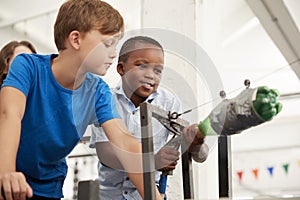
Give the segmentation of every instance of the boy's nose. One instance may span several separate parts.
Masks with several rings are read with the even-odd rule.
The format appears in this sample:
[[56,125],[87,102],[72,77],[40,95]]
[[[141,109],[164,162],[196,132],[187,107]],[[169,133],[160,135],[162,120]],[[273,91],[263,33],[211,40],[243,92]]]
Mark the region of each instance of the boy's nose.
[[145,77],[150,79],[154,79],[154,74],[152,70],[148,69],[149,70],[146,70],[144,75]]
[[116,48],[115,48],[110,52],[109,57],[113,59],[117,57],[117,55]]

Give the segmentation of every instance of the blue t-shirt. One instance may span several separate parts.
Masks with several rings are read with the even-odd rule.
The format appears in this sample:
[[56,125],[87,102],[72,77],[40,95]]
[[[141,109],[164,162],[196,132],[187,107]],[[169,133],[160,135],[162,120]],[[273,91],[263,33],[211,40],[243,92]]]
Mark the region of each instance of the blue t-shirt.
[[80,88],[73,90],[66,89],[59,85],[52,72],[51,65],[51,59],[58,55],[54,55],[21,54],[15,58],[10,68],[9,73],[2,86],[2,87],[9,86],[16,88],[24,93],[26,97],[26,108],[22,121],[20,142],[17,157],[17,171],[23,172],[35,195],[55,198],[59,198],[63,197],[62,192],[63,183],[67,173],[67,167],[65,158],[73,149],[83,135],[88,125],[96,123],[102,124],[108,120],[119,117],[114,100],[108,86],[100,77],[87,73],[85,79]]

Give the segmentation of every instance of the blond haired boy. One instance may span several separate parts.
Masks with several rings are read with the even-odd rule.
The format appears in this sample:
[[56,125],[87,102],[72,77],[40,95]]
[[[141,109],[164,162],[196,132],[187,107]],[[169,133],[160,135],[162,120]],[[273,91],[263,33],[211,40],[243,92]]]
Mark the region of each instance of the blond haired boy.
[[[119,12],[105,2],[98,0],[68,0],[61,6],[55,23],[54,30],[55,41],[59,54],[43,55],[21,55],[15,58],[12,64],[8,75],[2,86],[0,97],[0,178],[0,200],[25,199],[59,199],[63,197],[62,189],[67,170],[65,158],[77,144],[89,124],[97,123],[101,125],[108,137],[120,150],[117,155],[122,164],[127,171],[136,173],[129,173],[129,177],[143,196],[143,179],[141,171],[141,147],[139,143],[128,131],[114,108],[114,101],[108,86],[102,79],[95,75],[104,75],[116,56],[115,47],[123,32],[124,26],[123,19]],[[137,155],[134,170],[128,161],[132,152]],[[160,198],[157,190],[157,200]]]

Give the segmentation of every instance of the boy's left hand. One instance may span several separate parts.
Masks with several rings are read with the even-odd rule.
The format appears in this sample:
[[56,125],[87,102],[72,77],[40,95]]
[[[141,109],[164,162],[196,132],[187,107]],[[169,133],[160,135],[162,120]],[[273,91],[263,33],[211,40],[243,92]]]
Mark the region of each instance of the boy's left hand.
[[188,126],[183,129],[183,134],[184,138],[187,143],[188,144],[195,145],[199,145],[204,143],[205,136],[201,133],[198,127],[198,124],[193,124]]
[[155,153],[155,168],[159,171],[165,171],[174,170],[177,164],[177,160],[179,160],[179,157],[180,153],[178,150],[166,147],[162,147],[156,155]]

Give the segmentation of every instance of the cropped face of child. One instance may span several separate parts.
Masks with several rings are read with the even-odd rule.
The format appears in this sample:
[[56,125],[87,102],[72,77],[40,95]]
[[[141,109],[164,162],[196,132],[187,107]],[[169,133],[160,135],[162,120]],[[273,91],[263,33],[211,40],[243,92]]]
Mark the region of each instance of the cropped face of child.
[[95,30],[86,34],[82,47],[87,54],[84,54],[85,59],[84,57],[83,65],[81,66],[85,67],[86,72],[87,71],[101,76],[105,75],[108,69],[111,65],[113,62],[114,58],[116,58],[116,46],[120,38],[120,34],[110,35],[102,35],[99,31]]
[[164,55],[162,49],[156,46],[151,44],[143,43],[140,42],[135,45],[135,49],[129,53],[128,58],[125,62],[119,62],[117,68],[119,73],[122,77],[122,82],[124,91],[127,97],[130,98],[135,105],[139,105],[141,103],[151,94],[156,91],[160,83],[161,78],[164,67]]

